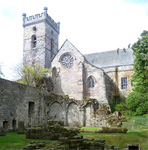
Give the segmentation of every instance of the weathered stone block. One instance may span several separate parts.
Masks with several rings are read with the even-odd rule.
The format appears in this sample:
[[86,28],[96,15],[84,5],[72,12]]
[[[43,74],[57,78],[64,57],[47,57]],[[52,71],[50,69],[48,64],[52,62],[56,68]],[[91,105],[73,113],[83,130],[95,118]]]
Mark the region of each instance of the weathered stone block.
[[5,136],[6,135],[5,132],[4,128],[2,127],[0,127],[0,136]]
[[18,124],[18,129],[17,133],[20,134],[24,134],[25,133],[24,130],[24,121],[19,121]]
[[125,133],[129,130],[127,128],[115,127],[107,128],[109,127],[103,127],[103,128],[98,130],[97,132],[100,133]]

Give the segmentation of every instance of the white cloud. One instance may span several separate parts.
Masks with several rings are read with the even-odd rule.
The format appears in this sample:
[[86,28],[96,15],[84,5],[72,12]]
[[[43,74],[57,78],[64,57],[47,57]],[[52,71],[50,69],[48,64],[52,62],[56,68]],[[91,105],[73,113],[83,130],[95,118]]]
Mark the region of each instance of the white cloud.
[[56,22],[59,21],[61,22],[61,31],[59,39],[61,47],[65,39],[69,39],[82,53],[89,53],[109,50],[113,50],[119,48],[127,47],[128,43],[134,43],[137,39],[140,34],[144,29],[148,30],[148,3],[140,4],[128,3],[124,0],[102,0],[104,1],[98,0],[53,0],[24,0],[20,1],[16,0],[2,0],[0,7],[0,16],[1,20],[0,29],[0,39],[1,43],[0,56],[0,62],[3,62],[4,66],[3,69],[7,79],[12,79],[12,73],[10,68],[19,62],[21,57],[22,57],[23,43],[22,13],[27,13],[27,16],[32,15],[43,12],[43,7],[46,6],[48,7],[48,13]]

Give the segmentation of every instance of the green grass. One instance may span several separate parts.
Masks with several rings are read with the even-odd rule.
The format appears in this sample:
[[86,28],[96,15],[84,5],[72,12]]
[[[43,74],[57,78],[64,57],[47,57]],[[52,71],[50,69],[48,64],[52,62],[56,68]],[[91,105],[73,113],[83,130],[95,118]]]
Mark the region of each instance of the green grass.
[[139,130],[144,129],[148,129],[148,114],[141,116],[127,117],[127,122],[124,122],[123,125],[124,127],[128,128],[129,131],[135,130],[136,128],[136,130],[139,129],[137,130],[141,129]]
[[[113,145],[120,148],[121,150],[128,144],[139,144],[142,150],[148,150],[148,114],[147,114],[143,116],[126,117],[127,120],[128,121],[123,123],[123,127],[125,127],[129,130],[128,131],[126,134],[120,133],[107,133],[82,133],[80,134],[84,136],[84,138],[94,138],[105,139],[107,145]],[[83,127],[81,128],[87,131],[96,131],[100,128],[94,127]]]
[[85,131],[98,131],[99,127],[81,127],[81,129],[83,129]]
[[104,133],[80,133],[81,136],[82,134],[84,138],[101,139],[105,139],[107,145],[112,145],[118,147],[122,150],[127,144],[139,144],[142,149],[143,150],[148,150],[148,130],[141,130],[143,131],[139,131],[129,132],[125,134],[117,133],[108,133],[110,134]]
[[35,141],[48,141],[49,143],[49,140],[45,140],[33,139],[27,139],[25,138],[25,134],[18,134],[15,132],[9,132],[11,133],[6,133],[6,136],[0,136],[0,150],[22,150],[23,147],[27,146],[30,142]]
[[[116,133],[80,133],[81,136],[82,134],[84,138],[101,139],[105,139],[107,145],[113,145],[120,148],[120,150],[124,150],[122,149],[128,144],[139,144],[142,150],[148,150],[148,115],[144,115],[146,116],[134,117],[128,117],[127,119],[128,121],[124,123],[124,125],[123,126],[128,128],[128,132],[126,134]],[[6,133],[6,136],[0,136],[0,150],[20,150],[31,142],[34,141],[50,141],[48,140],[30,139],[26,139],[25,136],[25,134],[18,134],[14,132],[10,132],[12,133]],[[81,128],[87,131],[96,131],[100,128],[96,127],[83,127]],[[69,128],[71,127],[66,127]]]

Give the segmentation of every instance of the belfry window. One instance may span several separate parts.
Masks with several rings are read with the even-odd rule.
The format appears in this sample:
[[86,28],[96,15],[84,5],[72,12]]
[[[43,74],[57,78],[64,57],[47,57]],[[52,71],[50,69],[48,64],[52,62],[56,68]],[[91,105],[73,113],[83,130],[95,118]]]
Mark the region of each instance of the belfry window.
[[125,78],[121,78],[121,89],[127,89],[127,77],[123,77]]
[[93,80],[92,76],[90,76],[87,81],[88,87],[89,88],[93,88],[95,86],[94,79]]
[[37,39],[35,35],[33,35],[31,39],[32,41],[32,48],[35,48],[37,43]]

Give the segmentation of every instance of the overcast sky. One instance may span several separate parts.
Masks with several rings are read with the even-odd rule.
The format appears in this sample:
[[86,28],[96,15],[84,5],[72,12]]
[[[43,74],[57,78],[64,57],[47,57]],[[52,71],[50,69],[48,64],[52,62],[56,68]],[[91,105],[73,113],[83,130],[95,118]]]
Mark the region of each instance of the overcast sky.
[[148,30],[148,0],[0,0],[0,17],[1,21],[0,26],[0,62],[2,65],[3,70],[6,79],[10,79],[11,80],[15,79],[12,68],[22,60],[23,42],[22,13],[26,13],[28,16],[43,12],[44,6],[48,7],[48,13],[57,23],[58,21],[61,23],[60,27],[59,46],[61,46],[66,39],[73,43],[83,54],[99,52],[104,51],[115,50],[118,48],[127,48],[128,44],[136,42],[140,34],[144,30]]

